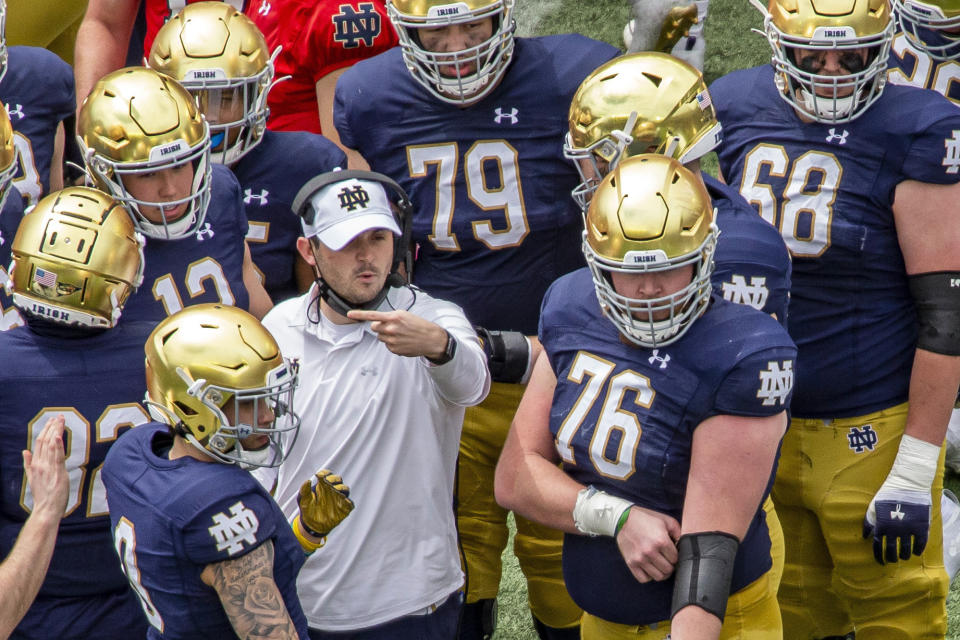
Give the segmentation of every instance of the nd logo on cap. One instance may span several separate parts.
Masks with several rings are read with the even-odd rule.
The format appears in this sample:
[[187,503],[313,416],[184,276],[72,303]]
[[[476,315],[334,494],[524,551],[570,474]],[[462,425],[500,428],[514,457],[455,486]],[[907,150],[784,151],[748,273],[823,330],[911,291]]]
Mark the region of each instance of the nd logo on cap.
[[315,236],[329,249],[338,251],[363,232],[374,229],[387,229],[399,237],[401,233],[396,217],[392,209],[384,186],[375,181],[350,178],[327,185],[309,197],[309,207],[313,209],[314,216],[305,215],[302,219],[304,234],[307,238]]

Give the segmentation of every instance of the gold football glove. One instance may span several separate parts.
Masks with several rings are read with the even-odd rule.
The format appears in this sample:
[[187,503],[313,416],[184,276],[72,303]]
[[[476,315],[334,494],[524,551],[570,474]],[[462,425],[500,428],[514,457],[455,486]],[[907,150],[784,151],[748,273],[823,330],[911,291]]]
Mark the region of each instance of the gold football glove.
[[[298,502],[300,512],[294,519],[293,530],[305,551],[311,553],[325,544],[325,536],[350,514],[355,505],[349,497],[349,488],[339,476],[323,468],[301,485]],[[304,533],[320,541],[318,542],[311,541]]]
[[697,6],[692,3],[686,6],[676,6],[671,9],[664,20],[658,40],[653,50],[669,54],[680,39],[688,35],[690,27],[698,22]]

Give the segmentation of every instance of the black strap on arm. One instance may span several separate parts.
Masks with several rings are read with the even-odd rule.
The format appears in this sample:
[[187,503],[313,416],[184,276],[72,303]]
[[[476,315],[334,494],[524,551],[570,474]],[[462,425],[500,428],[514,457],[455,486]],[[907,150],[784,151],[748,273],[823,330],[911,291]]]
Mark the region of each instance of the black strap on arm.
[[909,288],[914,299],[918,315],[919,329],[917,347],[932,352],[952,356],[960,356],[960,271],[944,271],[924,273],[909,276]]
[[677,544],[678,556],[671,610],[671,619],[682,609],[689,605],[697,606],[714,615],[723,621],[727,603],[735,559],[739,545],[738,539],[729,533],[718,531],[682,535]]

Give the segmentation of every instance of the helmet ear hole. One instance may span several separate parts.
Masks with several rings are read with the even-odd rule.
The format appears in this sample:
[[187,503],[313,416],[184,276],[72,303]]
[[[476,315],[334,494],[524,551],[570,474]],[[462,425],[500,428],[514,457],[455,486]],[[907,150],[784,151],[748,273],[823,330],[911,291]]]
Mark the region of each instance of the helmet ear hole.
[[[175,400],[174,404],[177,408],[183,415],[191,417],[198,415],[196,411],[192,408],[181,401]],[[203,430],[203,427],[200,428]]]

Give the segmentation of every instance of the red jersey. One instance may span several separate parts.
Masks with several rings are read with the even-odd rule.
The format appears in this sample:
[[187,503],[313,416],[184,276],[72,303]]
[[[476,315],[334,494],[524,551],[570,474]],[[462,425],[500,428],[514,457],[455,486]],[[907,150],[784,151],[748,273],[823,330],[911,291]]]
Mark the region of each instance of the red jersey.
[[388,17],[384,0],[250,0],[245,12],[262,31],[271,51],[281,44],[283,49],[275,63],[276,77],[292,76],[273,88],[268,99],[270,110],[268,128],[275,130],[302,130],[321,133],[316,94],[316,83],[327,74],[383,52],[398,44],[398,38]]

